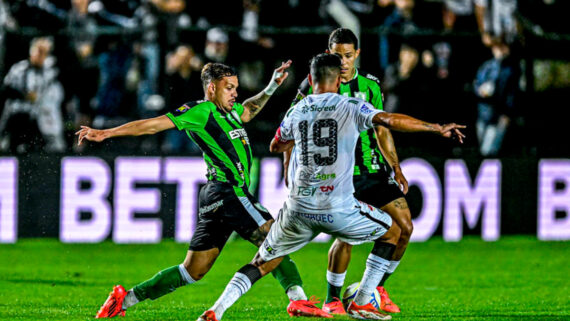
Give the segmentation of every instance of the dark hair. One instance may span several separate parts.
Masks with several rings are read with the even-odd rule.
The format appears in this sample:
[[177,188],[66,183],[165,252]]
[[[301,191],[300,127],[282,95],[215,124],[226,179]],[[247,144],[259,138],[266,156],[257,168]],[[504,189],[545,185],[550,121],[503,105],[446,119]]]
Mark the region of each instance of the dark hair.
[[207,63],[203,68],[201,72],[201,79],[204,90],[205,90],[210,82],[213,81],[222,79],[223,77],[236,76],[237,74],[233,68],[223,64],[219,63]]
[[338,55],[325,53],[321,53],[312,59],[310,65],[310,72],[313,82],[317,82],[330,81],[335,80],[339,76],[342,62],[340,57]]
[[357,50],[358,48],[358,40],[356,36],[350,29],[344,28],[340,28],[336,29],[331,33],[329,37],[328,48],[331,49],[333,44],[352,44],[354,45],[354,49]]

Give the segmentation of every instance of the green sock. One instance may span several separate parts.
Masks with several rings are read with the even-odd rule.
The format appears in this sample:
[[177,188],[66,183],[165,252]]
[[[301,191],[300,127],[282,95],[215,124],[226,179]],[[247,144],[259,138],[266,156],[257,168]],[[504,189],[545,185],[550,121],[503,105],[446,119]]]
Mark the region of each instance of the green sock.
[[297,268],[295,264],[288,255],[283,258],[281,263],[272,271],[272,275],[274,276],[284,289],[286,291],[292,286],[298,285],[302,287],[302,281],[299,273]]
[[154,300],[164,295],[174,291],[177,288],[187,284],[184,280],[179,270],[179,266],[176,265],[163,270],[159,272],[150,279],[143,282],[137,285],[133,288],[133,291],[138,300],[141,301],[148,299]]
[[335,286],[330,283],[327,282],[327,296],[325,302],[325,303],[329,303],[333,301],[333,298],[341,298],[341,294],[342,286],[340,287]]
[[381,280],[378,285],[379,286],[384,286],[384,284],[386,281],[391,275],[391,273],[388,273],[386,272]]

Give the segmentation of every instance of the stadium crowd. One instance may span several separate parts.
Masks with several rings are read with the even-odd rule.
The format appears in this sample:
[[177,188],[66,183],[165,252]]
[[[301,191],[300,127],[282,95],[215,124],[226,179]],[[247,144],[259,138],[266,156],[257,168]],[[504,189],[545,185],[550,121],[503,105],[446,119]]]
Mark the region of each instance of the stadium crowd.
[[[459,120],[471,126],[471,142],[483,156],[496,156],[501,152],[506,133],[513,127],[524,128],[528,71],[525,54],[525,38],[520,19],[536,9],[554,5],[556,0],[457,0],[430,1],[408,0],[284,0],[202,1],[180,0],[0,0],[0,76],[3,80],[0,95],[0,151],[22,154],[30,151],[63,152],[82,152],[74,142],[73,134],[81,124],[98,128],[115,126],[129,120],[158,116],[188,101],[203,99],[200,89],[200,70],[207,62],[220,62],[234,66],[239,73],[240,85],[239,93],[245,97],[260,90],[278,62],[290,58],[294,61],[290,79],[273,104],[278,113],[267,113],[255,121],[250,131],[253,137],[268,137],[257,146],[257,139],[253,139],[255,153],[265,154],[267,142],[279,118],[288,108],[299,82],[307,75],[309,57],[326,49],[327,33],[339,26],[351,28],[359,37],[365,50],[359,61],[366,71],[380,76],[386,111],[405,113],[429,120]],[[135,152],[199,154],[199,150],[176,132],[135,141],[123,140],[110,148]],[[398,145],[412,146],[422,143],[422,139],[398,137]]]

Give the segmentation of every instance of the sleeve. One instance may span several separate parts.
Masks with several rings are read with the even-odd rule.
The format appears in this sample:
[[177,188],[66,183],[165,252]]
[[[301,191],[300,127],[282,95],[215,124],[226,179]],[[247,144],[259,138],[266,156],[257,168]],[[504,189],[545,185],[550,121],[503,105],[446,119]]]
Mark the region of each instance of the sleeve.
[[383,94],[382,94],[380,82],[378,78],[370,74],[366,74],[366,78],[370,80],[372,82],[370,88],[369,86],[371,98],[370,96],[370,103],[376,108],[380,110],[383,110]]
[[309,83],[308,78],[307,76],[300,85],[298,89],[297,94],[293,101],[292,100],[291,106],[295,105],[304,98],[308,95],[312,93],[312,88]]
[[295,107],[292,107],[287,113],[276,132],[275,139],[281,143],[285,143],[289,141],[294,140],[293,126],[294,122],[293,123],[293,118],[295,114]]
[[372,122],[373,117],[377,114],[383,112],[383,111],[375,108],[372,104],[365,102],[361,100],[349,100],[349,104],[353,111],[354,118],[359,132],[370,129],[374,126]]
[[190,107],[186,104],[173,111],[166,114],[166,115],[174,124],[178,130],[193,130],[199,128],[203,128],[207,120],[208,113],[202,108],[198,106]]

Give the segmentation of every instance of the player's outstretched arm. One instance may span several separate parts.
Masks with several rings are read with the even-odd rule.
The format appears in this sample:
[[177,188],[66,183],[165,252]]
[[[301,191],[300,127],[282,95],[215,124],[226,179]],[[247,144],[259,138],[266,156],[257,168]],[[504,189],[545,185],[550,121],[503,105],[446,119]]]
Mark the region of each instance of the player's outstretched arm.
[[74,134],[78,136],[78,145],[80,145],[84,139],[96,142],[100,142],[108,138],[123,136],[136,136],[154,134],[169,129],[174,128],[174,123],[165,115],[163,115],[158,117],[130,122],[114,128],[100,130],[91,128],[87,126],[81,126],[81,129]]
[[274,71],[272,78],[268,86],[262,91],[256,95],[245,100],[243,104],[244,108],[244,112],[241,116],[242,122],[248,122],[252,120],[261,110],[265,105],[271,96],[275,91],[284,81],[288,76],[288,72],[285,71],[291,66],[292,62],[290,59],[286,62],[281,64],[281,66]]
[[374,116],[373,121],[374,125],[380,125],[385,126],[393,130],[405,132],[430,132],[448,138],[458,139],[460,143],[463,143],[463,139],[466,136],[458,129],[466,128],[466,126],[453,123],[441,125],[427,122],[403,114],[393,113],[379,113]]

